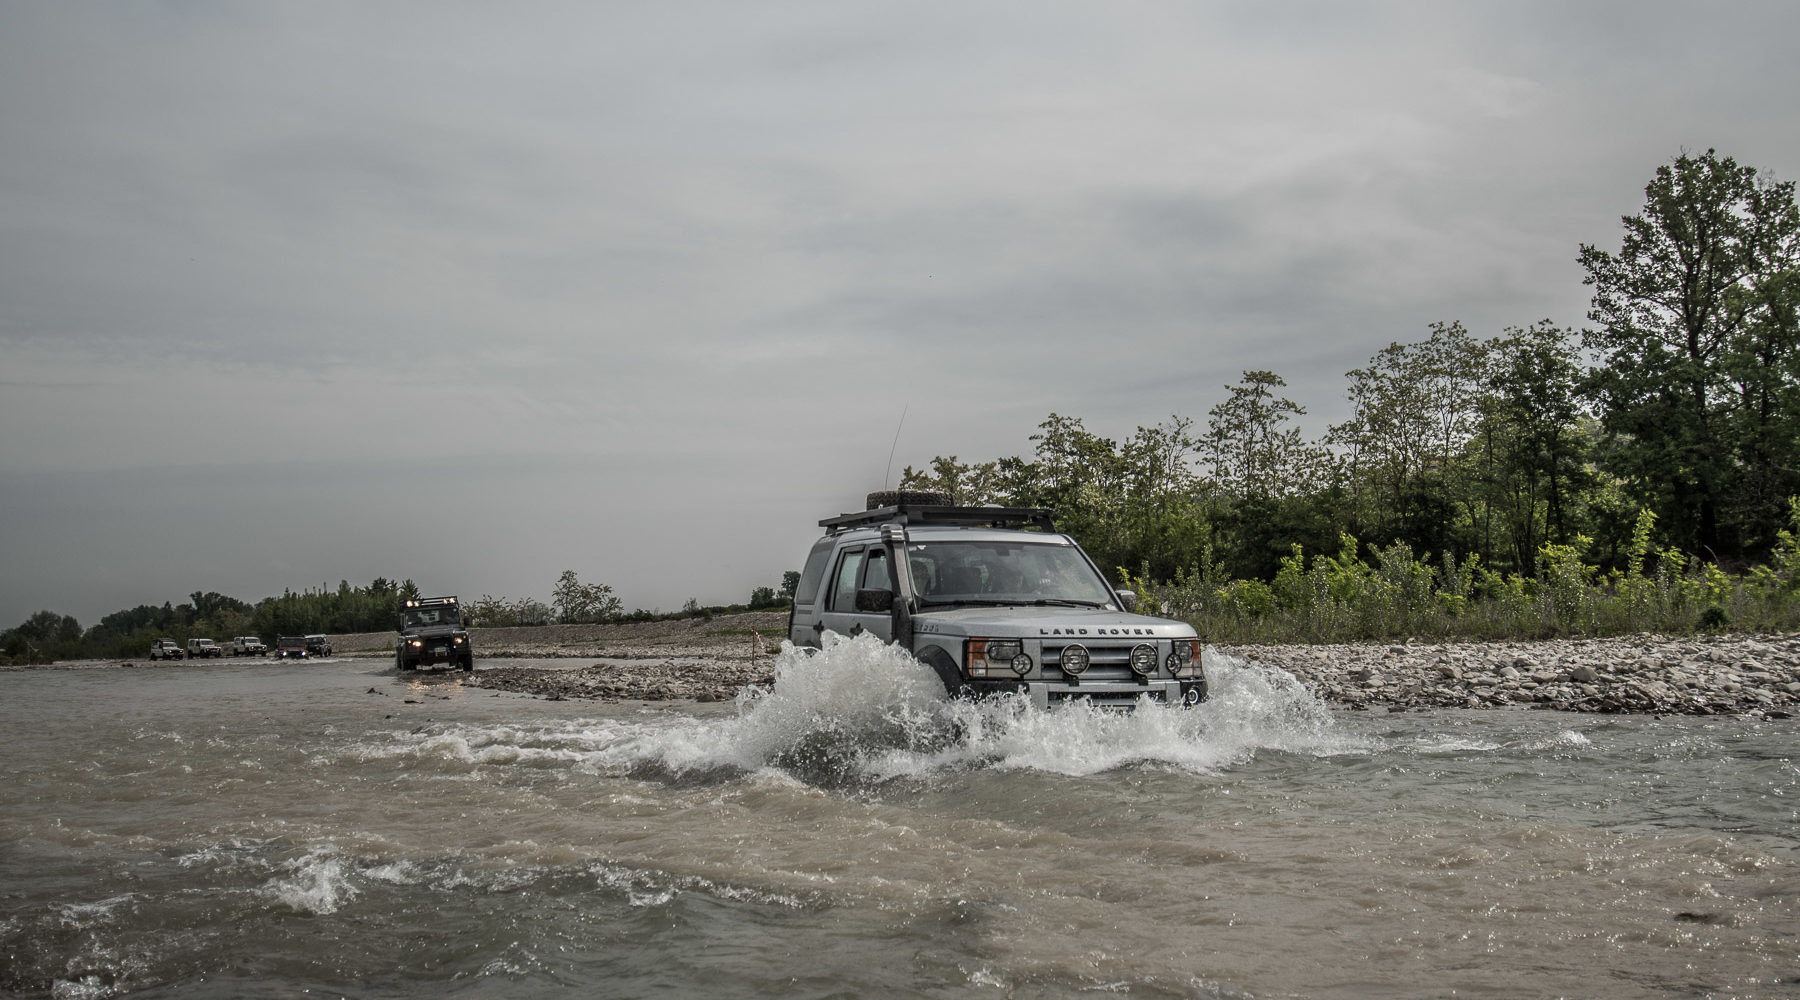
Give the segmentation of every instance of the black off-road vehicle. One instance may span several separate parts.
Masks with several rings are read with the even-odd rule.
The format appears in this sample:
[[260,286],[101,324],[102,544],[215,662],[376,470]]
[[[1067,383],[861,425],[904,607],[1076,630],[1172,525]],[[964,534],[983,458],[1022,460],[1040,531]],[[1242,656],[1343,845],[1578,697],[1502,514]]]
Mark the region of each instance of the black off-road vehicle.
[[447,664],[468,672],[473,670],[473,652],[468,633],[463,626],[457,597],[449,596],[404,601],[401,609],[398,641],[396,651],[396,669],[408,673],[424,665]]

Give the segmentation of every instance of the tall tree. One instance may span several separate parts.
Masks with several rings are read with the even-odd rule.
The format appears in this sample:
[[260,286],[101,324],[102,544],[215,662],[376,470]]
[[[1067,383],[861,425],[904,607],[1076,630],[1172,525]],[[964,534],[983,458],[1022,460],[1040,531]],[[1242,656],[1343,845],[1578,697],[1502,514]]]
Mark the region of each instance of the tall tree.
[[564,570],[552,592],[552,600],[557,620],[562,623],[595,623],[611,620],[622,612],[622,603],[608,584],[582,584],[573,570]]
[[1650,496],[1662,527],[1679,542],[1715,555],[1737,554],[1767,545],[1782,514],[1774,499],[1796,483],[1796,398],[1800,375],[1796,354],[1794,271],[1800,248],[1800,219],[1793,182],[1774,183],[1710,149],[1699,157],[1684,153],[1654,173],[1641,214],[1625,217],[1622,246],[1617,255],[1583,244],[1578,258],[1594,291],[1589,318],[1599,326],[1584,332],[1584,342],[1600,360],[1587,386],[1606,431],[1618,438],[1619,472]]
[[1536,553],[1544,541],[1567,542],[1574,532],[1576,499],[1589,486],[1586,439],[1580,428],[1579,392],[1583,371],[1569,333],[1546,320],[1524,329],[1513,328],[1486,344],[1489,361],[1482,419],[1468,446],[1468,458],[1485,498],[1475,522],[1481,551],[1493,562],[1527,572],[1535,565]]
[[1479,416],[1486,361],[1485,348],[1459,323],[1433,323],[1427,340],[1409,344],[1393,343],[1373,356],[1368,367],[1347,372],[1352,413],[1348,420],[1329,429],[1327,439],[1342,455],[1358,512],[1358,533],[1367,537],[1405,540],[1421,551],[1443,551],[1452,546],[1451,527],[1474,519],[1472,485],[1459,479],[1454,460],[1474,431]]
[[1226,386],[1229,398],[1210,409],[1208,430],[1201,443],[1217,487],[1232,498],[1282,497],[1318,482],[1317,469],[1325,457],[1322,451],[1308,445],[1292,421],[1306,412],[1304,408],[1276,392],[1288,385],[1279,375],[1267,370],[1246,370],[1241,384]]

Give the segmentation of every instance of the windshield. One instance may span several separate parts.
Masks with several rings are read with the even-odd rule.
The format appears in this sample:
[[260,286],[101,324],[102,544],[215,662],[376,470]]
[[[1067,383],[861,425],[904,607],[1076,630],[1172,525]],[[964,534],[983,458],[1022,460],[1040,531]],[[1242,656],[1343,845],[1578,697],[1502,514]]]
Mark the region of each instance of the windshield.
[[961,603],[1023,604],[1042,603],[1068,603],[1098,607],[1111,605],[1115,596],[1078,549],[1071,545],[1001,541],[945,541],[908,544],[908,553],[913,582],[924,605]]
[[403,613],[403,628],[408,630],[416,628],[440,625],[461,625],[457,606],[439,606],[435,607],[405,609]]

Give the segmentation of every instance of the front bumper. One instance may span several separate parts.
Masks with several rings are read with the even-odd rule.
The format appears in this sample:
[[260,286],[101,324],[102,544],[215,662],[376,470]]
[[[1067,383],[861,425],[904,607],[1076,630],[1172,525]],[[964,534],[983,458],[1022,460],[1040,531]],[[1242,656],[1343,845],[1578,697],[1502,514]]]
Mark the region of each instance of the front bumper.
[[416,645],[410,640],[401,647],[401,656],[406,660],[417,665],[448,663],[459,663],[470,655],[470,646],[466,641],[460,642],[447,638],[431,638],[418,640]]
[[1090,681],[1074,684],[1029,679],[1012,681],[994,680],[975,680],[968,683],[976,696],[994,694],[1018,694],[1028,698],[1034,707],[1043,710],[1065,703],[1082,702],[1100,708],[1130,709],[1136,707],[1141,699],[1148,699],[1150,703],[1191,707],[1206,699],[1206,683],[1204,679],[1188,680],[1153,679],[1146,683],[1123,681]]

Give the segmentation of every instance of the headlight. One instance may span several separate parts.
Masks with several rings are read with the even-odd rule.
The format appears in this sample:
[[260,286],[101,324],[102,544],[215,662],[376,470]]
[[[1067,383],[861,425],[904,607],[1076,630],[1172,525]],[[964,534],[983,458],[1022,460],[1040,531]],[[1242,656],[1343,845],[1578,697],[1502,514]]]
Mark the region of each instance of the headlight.
[[1155,647],[1147,642],[1134,647],[1130,655],[1130,665],[1133,671],[1140,675],[1147,676],[1155,672],[1158,658]]
[[1011,659],[1010,664],[1014,672],[1018,675],[1022,677],[1031,672],[1034,664],[1030,656],[1021,653]]
[[411,646],[416,648],[422,646],[422,641],[418,639],[414,639],[409,642]]
[[1063,648],[1060,657],[1061,668],[1065,673],[1077,675],[1082,673],[1088,668],[1090,660],[1089,654],[1086,648],[1079,644],[1072,644]]
[[465,637],[461,636],[456,636],[452,639],[454,643],[460,644],[465,641]]
[[1173,650],[1166,662],[1171,675],[1182,678],[1192,678],[1200,675],[1199,645],[1198,640],[1176,640],[1173,645]]
[[[972,678],[983,678],[991,676],[1005,666],[1021,674],[1030,670],[1029,658],[1024,656],[1021,641],[1015,640],[968,639],[965,644],[965,673]],[[1021,658],[1027,662],[1022,671],[1018,663]]]

